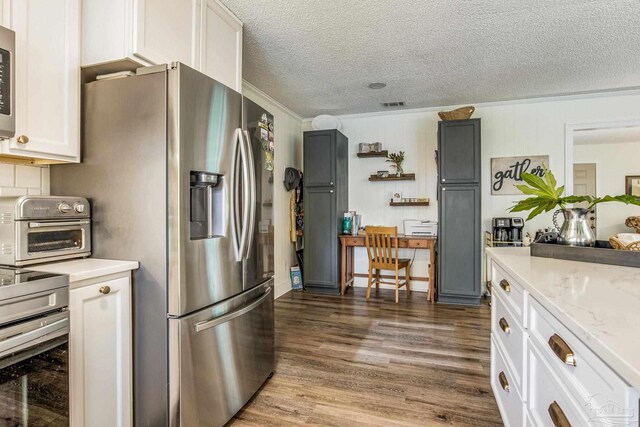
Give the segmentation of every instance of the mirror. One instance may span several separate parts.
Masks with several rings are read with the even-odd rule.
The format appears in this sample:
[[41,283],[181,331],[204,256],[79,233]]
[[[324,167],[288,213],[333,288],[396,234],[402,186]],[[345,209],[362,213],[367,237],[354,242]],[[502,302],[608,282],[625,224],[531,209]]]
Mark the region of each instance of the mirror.
[[[596,125],[573,129],[567,135],[567,171],[566,176],[567,194],[596,196],[628,194],[640,195],[640,120],[633,122]],[[640,207],[613,202],[598,205],[590,212],[589,219],[598,240],[607,240],[616,234],[634,232],[623,223],[630,216],[640,216]],[[582,207],[579,203],[574,207]]]

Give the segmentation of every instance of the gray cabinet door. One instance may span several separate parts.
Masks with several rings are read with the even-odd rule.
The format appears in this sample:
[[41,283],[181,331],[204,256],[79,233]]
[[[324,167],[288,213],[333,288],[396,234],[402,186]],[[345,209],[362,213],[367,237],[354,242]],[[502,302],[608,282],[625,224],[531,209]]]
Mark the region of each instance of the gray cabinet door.
[[482,247],[481,242],[480,217],[480,187],[476,185],[454,185],[440,188],[439,213],[440,229],[438,261],[438,301],[444,303],[478,304],[480,296]]
[[439,122],[438,136],[439,158],[439,177],[441,185],[446,185],[460,183],[480,183],[480,118],[470,120],[448,121]]
[[304,231],[305,235],[304,260],[304,287],[316,288],[338,289],[337,265],[338,259],[338,220],[336,210],[336,194],[334,188],[312,188],[306,187],[304,196],[305,210],[305,222]]
[[334,186],[336,181],[335,161],[336,131],[315,131],[304,133],[304,185],[307,187],[323,187]]

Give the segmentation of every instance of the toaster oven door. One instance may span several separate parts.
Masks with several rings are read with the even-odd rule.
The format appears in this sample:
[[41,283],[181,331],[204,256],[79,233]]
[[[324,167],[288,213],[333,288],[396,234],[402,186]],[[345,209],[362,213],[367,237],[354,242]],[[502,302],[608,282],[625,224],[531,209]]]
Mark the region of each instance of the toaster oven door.
[[90,227],[90,219],[76,219],[74,220],[63,220],[41,221],[34,220],[16,221],[16,265],[24,265],[37,260],[55,260],[78,257],[88,256],[91,250]]

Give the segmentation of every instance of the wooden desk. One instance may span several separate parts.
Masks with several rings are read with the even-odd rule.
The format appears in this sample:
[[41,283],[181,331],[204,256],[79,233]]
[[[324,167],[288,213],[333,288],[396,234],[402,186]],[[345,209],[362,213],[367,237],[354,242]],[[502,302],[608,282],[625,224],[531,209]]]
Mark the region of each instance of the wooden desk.
[[[436,298],[436,249],[437,237],[415,236],[410,236],[398,235],[398,248],[421,249],[425,249],[429,250],[430,254],[429,273],[428,277],[411,276],[410,281],[429,281],[428,294],[428,301],[435,302]],[[355,277],[368,277],[368,274],[354,273],[354,247],[365,247],[365,239],[364,235],[353,236],[349,235],[341,235],[340,239],[342,247],[341,272],[341,295],[344,295],[348,286],[353,284]],[[389,275],[383,275],[380,277],[389,278],[396,278]]]

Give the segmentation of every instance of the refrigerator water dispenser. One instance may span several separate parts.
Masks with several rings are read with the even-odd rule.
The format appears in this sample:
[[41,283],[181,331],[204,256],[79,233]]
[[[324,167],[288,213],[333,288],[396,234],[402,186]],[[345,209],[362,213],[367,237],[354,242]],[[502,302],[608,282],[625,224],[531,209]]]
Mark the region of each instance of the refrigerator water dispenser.
[[191,240],[198,240],[224,236],[224,211],[225,207],[224,192],[224,185],[220,185],[224,177],[218,174],[208,172],[196,171],[190,171],[190,236]]

